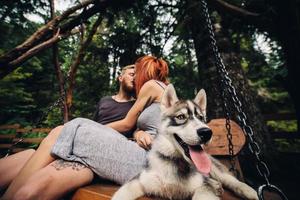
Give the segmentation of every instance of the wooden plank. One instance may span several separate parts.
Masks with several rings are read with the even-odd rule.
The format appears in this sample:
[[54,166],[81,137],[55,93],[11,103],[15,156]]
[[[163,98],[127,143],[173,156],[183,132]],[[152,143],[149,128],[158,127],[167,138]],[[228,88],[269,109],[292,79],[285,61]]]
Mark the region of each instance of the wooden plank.
[[16,134],[1,134],[0,137],[1,142],[3,142],[5,140],[10,140],[14,138]]
[[[38,144],[45,138],[43,137],[40,137],[36,138],[23,138],[21,142],[19,143],[24,144],[24,143],[27,144]],[[15,138],[14,137],[13,142],[16,142],[20,140],[20,138]]]
[[[85,199],[94,200],[110,200],[113,195],[117,190],[119,186],[112,184],[93,184],[95,185],[91,185],[83,187],[77,190],[72,197],[71,200],[87,200]],[[223,192],[222,200],[242,200],[230,191],[226,190],[225,190],[224,194]],[[138,200],[163,200],[162,198],[150,197],[140,197],[142,198],[138,198]]]
[[[212,129],[213,133],[212,140],[205,148],[205,151],[212,155],[228,155],[229,153],[228,141],[227,136],[227,130],[225,126],[226,119],[212,119],[208,124],[208,126]],[[246,140],[245,136],[242,130],[237,123],[231,120],[230,122],[231,126],[232,141],[234,148],[234,155],[237,155],[244,145]]]
[[12,124],[10,125],[0,125],[0,130],[7,129],[16,129],[20,128],[20,124]]
[[[237,156],[235,156],[234,159],[234,169],[236,169],[238,171],[239,175],[239,177],[237,177],[239,180],[244,181],[244,176],[240,165],[239,160]],[[231,168],[231,163],[230,156],[213,156],[216,158],[229,169]],[[234,176],[236,175],[234,174],[233,174]]]
[[53,129],[49,128],[36,128],[32,129],[28,128],[19,128],[15,131],[17,131],[17,133],[47,133],[47,134]]
[[[83,187],[77,190],[71,199],[74,200],[83,200],[87,199],[92,200],[110,200],[112,196],[117,190],[120,186],[113,184],[109,184],[105,183],[103,184],[96,184]],[[159,199],[155,198],[142,197],[137,200],[157,200]]]
[[0,144],[0,149],[6,149],[10,148],[12,144]]

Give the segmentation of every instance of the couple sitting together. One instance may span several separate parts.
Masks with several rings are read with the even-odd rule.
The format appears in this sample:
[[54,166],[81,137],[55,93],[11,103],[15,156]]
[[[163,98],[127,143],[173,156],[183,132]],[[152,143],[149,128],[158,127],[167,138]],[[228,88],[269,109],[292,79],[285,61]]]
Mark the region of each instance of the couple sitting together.
[[[162,59],[151,56],[143,56],[136,61],[134,65],[124,67],[118,79],[120,83],[120,88],[118,94],[111,97],[104,97],[99,101],[95,117],[95,121],[83,118],[77,118],[72,120],[61,126],[54,128],[42,142],[37,150],[29,150],[15,154],[0,160],[0,188],[8,187],[1,199],[58,199],[69,192],[84,185],[91,183],[95,175],[111,180],[117,183],[122,184],[137,176],[147,163],[146,155],[157,132],[158,125],[160,121],[160,109],[159,104],[165,89],[168,83],[168,75],[169,71],[167,63]],[[136,94],[136,100],[133,99],[134,89]],[[128,140],[134,136],[135,141]]]
[[[59,199],[69,192],[92,182],[95,175],[124,185],[114,194],[112,200],[132,200],[145,195],[154,195],[171,199],[220,200],[223,192],[223,186],[228,188],[244,199],[259,200],[256,191],[230,174],[226,168],[218,161],[205,153],[203,146],[211,140],[212,130],[206,125],[206,95],[204,90],[200,90],[193,101],[179,101],[172,85],[167,86],[168,66],[164,60],[151,56],[143,56],[136,61],[134,66],[126,66],[119,77],[120,87],[118,94],[114,96],[102,98],[98,104],[94,121],[83,118],[76,118],[61,126],[54,128],[42,142],[36,151],[29,150],[15,154],[0,160],[0,188],[8,187],[1,199],[7,200],[48,199]],[[134,88],[137,97],[134,103],[132,96]],[[135,141],[129,140],[133,136]]]

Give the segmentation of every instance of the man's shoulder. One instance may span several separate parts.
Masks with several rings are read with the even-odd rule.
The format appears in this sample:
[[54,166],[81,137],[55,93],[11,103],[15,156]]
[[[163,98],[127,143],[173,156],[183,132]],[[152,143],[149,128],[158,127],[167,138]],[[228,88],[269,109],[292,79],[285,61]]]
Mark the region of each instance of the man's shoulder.
[[108,102],[113,101],[113,100],[111,96],[105,96],[99,99],[101,100],[98,101],[98,105],[105,103],[103,102]]
[[112,100],[112,96],[105,96],[101,98],[100,101],[111,100]]

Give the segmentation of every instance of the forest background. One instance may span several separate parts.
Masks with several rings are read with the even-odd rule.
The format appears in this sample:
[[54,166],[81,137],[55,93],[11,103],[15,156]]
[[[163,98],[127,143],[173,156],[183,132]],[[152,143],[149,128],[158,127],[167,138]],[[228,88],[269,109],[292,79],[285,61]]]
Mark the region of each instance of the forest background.
[[[35,126],[38,121],[43,118],[39,126],[52,127],[76,117],[92,118],[96,104],[101,97],[115,93],[117,89],[116,79],[120,67],[133,63],[140,55],[151,54],[163,58],[168,61],[170,68],[170,79],[181,98],[192,98],[197,90],[204,87],[208,96],[208,119],[224,117],[222,92],[227,90],[220,85],[220,76],[217,72],[214,57],[210,47],[209,36],[201,7],[201,0],[141,0],[135,1],[101,0],[19,0],[15,1],[1,0],[0,8],[0,124],[20,123],[24,126]],[[273,131],[294,132],[299,135],[298,130],[300,116],[298,91],[300,54],[300,0],[283,1],[277,0],[207,0],[216,40],[224,62],[248,120],[263,151],[275,155],[279,152],[292,151],[299,152],[299,139],[289,140],[284,139],[274,140],[270,134]],[[292,113],[296,120],[284,121],[264,121],[264,114]],[[232,118],[236,120],[236,112],[230,94],[226,99]],[[60,97],[62,105],[51,107]]]

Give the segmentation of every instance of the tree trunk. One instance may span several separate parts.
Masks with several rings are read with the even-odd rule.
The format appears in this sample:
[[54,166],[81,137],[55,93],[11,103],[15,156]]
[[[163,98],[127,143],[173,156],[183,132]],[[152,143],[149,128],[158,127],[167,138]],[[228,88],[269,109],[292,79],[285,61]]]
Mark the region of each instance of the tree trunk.
[[300,49],[300,6],[299,1],[294,0],[288,1],[280,1],[276,1],[276,6],[279,10],[277,18],[274,20],[274,24],[276,24],[274,32],[276,32],[277,36],[283,47],[284,55],[285,55],[286,65],[288,69],[288,73],[287,78],[284,83],[294,103],[296,112],[298,129],[298,134],[300,134],[299,128],[300,126],[300,98],[299,92],[298,85],[300,85],[300,77],[299,79],[300,71],[300,55],[299,57]]
[[[247,116],[248,119],[247,123],[252,127],[256,140],[263,151],[269,153],[272,148],[271,140],[262,116],[255,102],[255,93],[251,90],[244,73],[240,65],[240,58],[237,50],[229,40],[226,31],[218,24],[214,24],[217,28],[217,32],[215,32],[216,38],[220,53],[236,91],[239,99],[243,106],[243,110]],[[224,117],[223,106],[221,95],[222,90],[227,88],[220,88],[220,80],[210,46],[208,35],[205,29],[205,23],[201,14],[201,8],[198,2],[193,0],[189,0],[189,5],[190,11],[189,11],[191,19],[189,23],[189,28],[191,32],[195,47],[199,70],[199,77],[202,82],[202,86],[206,89],[208,97],[208,112],[209,118],[213,118]],[[236,121],[237,110],[233,109],[231,100],[225,102],[229,104],[233,114],[232,118]],[[203,24],[200,26],[195,24]]]
[[70,70],[69,84],[68,88],[66,92],[66,98],[68,109],[69,119],[72,118],[71,113],[71,109],[73,98],[73,91],[75,86],[76,78],[76,74],[79,66],[86,53],[86,50],[89,45],[91,42],[97,30],[101,23],[103,18],[100,16],[98,16],[98,18],[93,25],[87,37],[82,43],[79,49],[78,53],[76,57],[71,65]]
[[[30,58],[34,56],[42,50],[52,46],[53,44],[57,42],[63,37],[70,34],[73,28],[82,23],[86,21],[91,17],[99,12],[104,13],[108,7],[112,7],[115,9],[126,9],[133,5],[134,0],[130,0],[125,2],[120,3],[120,0],[106,0],[100,1],[90,0],[86,0],[64,12],[62,15],[58,16],[39,29],[24,42],[8,52],[7,52],[0,56],[0,79],[4,77],[13,71]],[[77,15],[69,16],[82,8],[86,8],[81,12]],[[53,29],[59,30],[53,38]],[[94,6],[87,7],[92,4]]]
[[[68,112],[68,108],[66,102],[65,90],[64,85],[65,84],[63,74],[59,63],[59,59],[58,55],[59,51],[58,49],[58,45],[55,43],[52,48],[53,58],[54,69],[55,69],[58,82],[59,86],[59,93],[61,98],[63,98],[62,100],[62,104],[63,104],[61,108],[61,112],[63,116],[63,122],[65,123],[69,121],[68,116],[69,116]],[[54,0],[50,0],[51,19],[54,19],[55,17],[55,7]]]
[[[278,41],[282,45],[288,72],[287,79],[282,81],[283,83],[289,93],[294,104],[297,118],[298,134],[300,134],[299,128],[300,126],[300,99],[298,93],[297,87],[300,83],[298,76],[300,72],[299,66],[300,58],[299,54],[300,50],[300,37],[299,39],[300,31],[300,7],[299,0],[294,0],[284,1],[280,0],[266,1],[264,3],[264,8],[259,9],[262,10],[267,11],[262,13],[253,13],[220,0],[207,1],[214,5],[217,10],[224,15],[228,15],[229,14],[235,18],[242,19],[242,23],[253,26],[261,32],[267,32],[270,37]],[[256,7],[253,4],[252,7]]]

